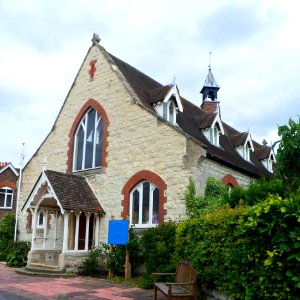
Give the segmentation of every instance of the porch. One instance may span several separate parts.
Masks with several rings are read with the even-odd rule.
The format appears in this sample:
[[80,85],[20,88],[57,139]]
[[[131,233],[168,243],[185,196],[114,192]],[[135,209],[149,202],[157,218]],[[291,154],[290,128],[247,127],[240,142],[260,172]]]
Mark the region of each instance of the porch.
[[28,213],[31,217],[31,249],[28,254],[27,268],[46,268],[55,270],[76,269],[80,266],[91,248],[99,246],[100,217],[105,214],[98,200],[90,188],[85,178],[80,176],[76,176],[48,170],[43,171],[33,191],[22,209],[24,214]]

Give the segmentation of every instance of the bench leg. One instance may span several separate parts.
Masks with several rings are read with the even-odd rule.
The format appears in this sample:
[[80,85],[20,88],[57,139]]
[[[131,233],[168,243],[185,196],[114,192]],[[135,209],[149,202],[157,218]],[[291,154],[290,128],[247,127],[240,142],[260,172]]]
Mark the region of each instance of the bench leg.
[[157,288],[154,284],[154,300],[157,300]]

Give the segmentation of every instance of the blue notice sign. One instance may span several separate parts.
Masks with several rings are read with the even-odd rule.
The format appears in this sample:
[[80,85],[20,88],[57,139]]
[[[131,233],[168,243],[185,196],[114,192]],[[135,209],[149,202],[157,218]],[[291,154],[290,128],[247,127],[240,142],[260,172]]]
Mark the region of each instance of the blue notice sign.
[[128,242],[128,231],[129,221],[127,220],[111,220],[110,222],[109,220],[108,237],[108,244],[115,245],[126,245]]

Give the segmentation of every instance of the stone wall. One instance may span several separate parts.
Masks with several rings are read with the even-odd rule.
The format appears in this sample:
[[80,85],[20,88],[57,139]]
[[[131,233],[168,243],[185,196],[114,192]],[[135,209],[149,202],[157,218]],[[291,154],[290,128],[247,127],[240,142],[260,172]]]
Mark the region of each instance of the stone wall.
[[221,181],[222,178],[228,174],[232,175],[236,180],[239,186],[248,186],[253,180],[254,179],[249,176],[245,175],[239,172],[221,164],[212,160],[203,157],[199,160],[198,177],[197,175],[196,187],[200,194],[203,194],[208,177],[213,177]]

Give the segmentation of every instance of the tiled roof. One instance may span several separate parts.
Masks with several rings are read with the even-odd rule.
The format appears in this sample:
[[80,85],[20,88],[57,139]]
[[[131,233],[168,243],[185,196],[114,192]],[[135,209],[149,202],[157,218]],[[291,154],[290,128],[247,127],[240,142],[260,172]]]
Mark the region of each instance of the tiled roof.
[[264,145],[260,145],[256,142],[253,142],[254,150],[258,159],[261,160],[268,159],[270,157],[271,151],[271,147],[269,147]]
[[158,88],[150,92],[150,103],[155,103],[161,101],[163,101],[167,94],[169,92],[172,87],[172,85],[167,85]]
[[97,198],[88,183],[85,177],[80,176],[76,175],[72,175],[50,170],[46,170],[45,173],[50,183],[64,210],[73,210],[89,212],[93,212],[97,213],[104,214],[104,211]]
[[[235,147],[243,144],[246,140],[248,133],[238,131],[222,121],[225,134],[220,136],[220,147],[213,146],[204,136],[202,129],[210,127],[215,117],[215,112],[207,112],[182,97],[183,112],[178,112],[177,117],[177,123],[182,130],[196,139],[206,146],[207,153],[207,157],[254,177],[264,176],[269,178],[272,174],[263,166],[260,160],[263,146],[256,143],[255,153],[251,151],[250,156],[251,162],[244,160],[237,152]],[[154,111],[152,104],[157,101],[161,101],[168,91],[169,85],[163,85],[123,61],[116,57],[108,53],[131,87],[144,105]],[[256,150],[259,155],[256,157]]]
[[247,132],[244,132],[240,133],[235,133],[231,135],[229,135],[229,137],[231,141],[232,146],[236,147],[245,145],[248,135],[248,133]]
[[211,127],[216,117],[217,113],[206,113],[204,112],[198,115],[193,117],[196,122],[199,129],[203,129]]

